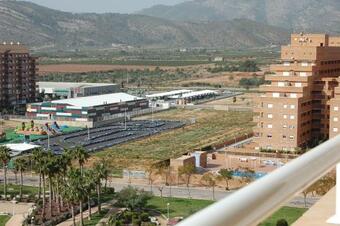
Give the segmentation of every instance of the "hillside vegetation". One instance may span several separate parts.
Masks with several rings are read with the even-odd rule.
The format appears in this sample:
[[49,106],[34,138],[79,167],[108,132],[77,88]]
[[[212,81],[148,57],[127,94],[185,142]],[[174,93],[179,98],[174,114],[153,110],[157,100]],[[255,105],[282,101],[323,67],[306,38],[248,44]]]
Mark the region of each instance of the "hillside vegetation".
[[37,49],[60,49],[99,48],[97,47],[109,48],[113,45],[128,45],[136,47],[204,47],[239,48],[262,46],[282,43],[286,41],[289,33],[287,30],[266,25],[248,20],[239,20],[208,22],[201,23],[191,22],[181,22],[168,20],[154,17],[139,15],[116,14],[112,13],[101,14],[89,13],[70,13],[54,10],[31,3],[22,1],[0,1],[0,41],[12,41],[25,43]]

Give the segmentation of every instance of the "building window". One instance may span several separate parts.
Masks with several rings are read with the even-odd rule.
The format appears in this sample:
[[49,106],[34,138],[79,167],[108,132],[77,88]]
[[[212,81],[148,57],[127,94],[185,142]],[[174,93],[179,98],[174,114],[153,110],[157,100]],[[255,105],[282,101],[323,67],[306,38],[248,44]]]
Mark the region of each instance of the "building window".
[[290,125],[289,127],[290,129],[294,129],[296,127],[294,125]]
[[286,119],[289,117],[287,115],[283,115],[283,118]]
[[286,66],[290,66],[290,62],[284,62],[283,65]]
[[273,97],[277,98],[281,96],[280,95],[279,93],[273,93]]
[[283,82],[278,82],[278,87],[284,87],[285,85],[285,83]]
[[301,66],[306,67],[304,66],[308,66],[308,63],[307,62],[303,62],[302,61]]
[[273,126],[272,124],[268,124],[267,127],[268,128],[270,129],[274,127]]
[[287,125],[283,125],[283,128],[287,128]]
[[339,111],[339,107],[337,106],[336,105],[333,109],[335,110],[333,111]]
[[333,132],[338,132],[338,128],[333,128]]
[[288,72],[283,72],[283,76],[289,76],[291,74]]
[[334,117],[333,120],[334,122],[338,122],[338,117]]
[[295,109],[295,105],[290,105],[290,109]]
[[273,135],[269,134],[268,133],[267,138],[271,139],[273,137],[271,136]]
[[305,72],[300,72],[300,76],[302,77],[306,77],[307,75],[307,73]]
[[286,104],[282,106],[286,109],[288,108],[288,105],[287,106]]
[[268,118],[272,119],[273,117],[273,115],[272,114],[268,114]]
[[294,140],[294,136],[290,135],[292,136],[289,136],[290,141],[291,140]]
[[295,83],[295,87],[302,87],[302,83]]
[[297,94],[295,93],[291,93],[290,96],[292,98],[297,98]]
[[295,116],[294,115],[290,115],[290,119],[293,120],[295,119]]
[[273,104],[268,104],[268,108],[270,109],[273,108]]
[[283,135],[282,138],[285,139],[288,137],[285,135]]

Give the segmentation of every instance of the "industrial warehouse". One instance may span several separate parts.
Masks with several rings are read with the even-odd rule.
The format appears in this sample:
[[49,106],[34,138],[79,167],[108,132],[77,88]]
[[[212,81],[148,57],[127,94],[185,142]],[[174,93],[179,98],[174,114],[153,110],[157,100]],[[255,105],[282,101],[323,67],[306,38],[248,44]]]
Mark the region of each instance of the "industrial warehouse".
[[55,82],[38,82],[37,84],[39,87],[39,93],[46,97],[55,98],[72,98],[90,96],[121,92],[120,91],[120,86],[116,84],[104,83],[75,83]]
[[28,104],[26,114],[30,119],[41,120],[71,121],[80,122],[99,122],[109,120],[120,117],[124,117],[124,114],[140,111],[148,108],[148,100],[124,93],[115,93],[113,94],[109,94],[85,97],[74,98],[44,102]]

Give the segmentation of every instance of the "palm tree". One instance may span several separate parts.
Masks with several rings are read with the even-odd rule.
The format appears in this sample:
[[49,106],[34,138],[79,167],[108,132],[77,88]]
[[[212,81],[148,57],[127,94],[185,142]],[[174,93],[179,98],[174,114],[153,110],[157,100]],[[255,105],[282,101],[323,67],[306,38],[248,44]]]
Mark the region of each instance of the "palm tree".
[[4,198],[7,199],[7,165],[11,158],[10,155],[11,150],[5,146],[0,146],[0,161],[2,162],[4,174]]
[[35,164],[34,163],[35,171],[37,171],[39,174],[39,185],[38,196],[39,200],[41,198],[42,182],[42,171],[41,167],[44,154],[44,150],[41,148],[37,148],[33,150],[32,154],[32,158]]
[[84,164],[90,156],[89,155],[87,151],[82,147],[79,146],[75,148],[73,152],[73,158],[78,161],[81,173],[82,175],[83,173],[83,166]]
[[14,164],[16,169],[20,174],[20,189],[19,193],[20,199],[22,199],[22,195],[23,181],[23,173],[27,168],[27,162],[25,158],[21,157],[20,158],[16,158],[14,161]]
[[84,187],[87,198],[88,205],[89,215],[88,219],[91,220],[91,194],[93,190],[94,190],[96,186],[95,179],[94,171],[90,170],[89,170],[85,172],[84,179]]
[[57,158],[52,152],[48,152],[48,153],[46,156],[46,162],[45,173],[46,173],[48,177],[49,189],[49,208],[50,216],[53,216],[52,212],[52,208],[53,186],[53,180],[54,176],[58,173],[58,165]]
[[98,211],[101,212],[101,185],[102,187],[101,180],[104,179],[105,179],[105,171],[107,170],[103,163],[99,163],[97,162],[94,166],[94,172],[95,180],[94,180],[96,184],[97,195],[98,203]]
[[[74,203],[79,203],[80,215],[80,226],[83,226],[83,201],[87,198],[86,194],[86,190],[84,187],[84,178],[79,170],[80,169],[70,169],[68,173],[67,181],[67,185],[69,189],[72,193],[73,197],[69,197],[72,201],[73,203],[72,207],[73,209]],[[74,210],[72,210],[72,211],[74,215]]]

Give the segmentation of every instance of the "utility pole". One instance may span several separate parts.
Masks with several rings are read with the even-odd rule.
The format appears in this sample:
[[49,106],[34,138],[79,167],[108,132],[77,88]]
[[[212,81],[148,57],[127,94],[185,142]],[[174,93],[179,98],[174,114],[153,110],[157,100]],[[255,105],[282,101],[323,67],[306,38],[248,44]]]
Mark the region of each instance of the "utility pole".
[[124,116],[125,121],[124,119],[125,123],[124,122],[125,125],[125,130],[127,130],[127,109],[125,109],[125,118]]

